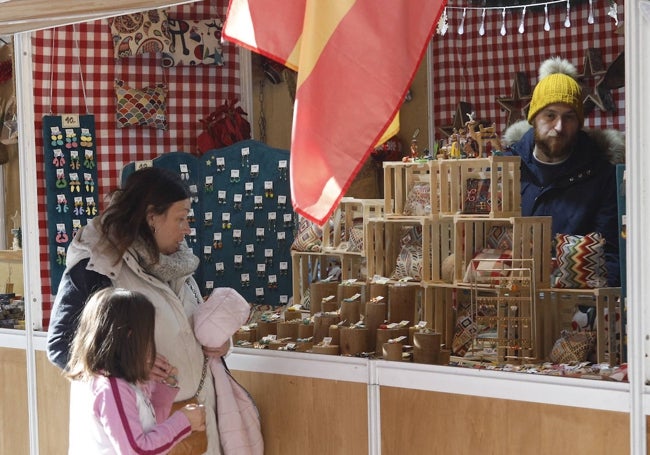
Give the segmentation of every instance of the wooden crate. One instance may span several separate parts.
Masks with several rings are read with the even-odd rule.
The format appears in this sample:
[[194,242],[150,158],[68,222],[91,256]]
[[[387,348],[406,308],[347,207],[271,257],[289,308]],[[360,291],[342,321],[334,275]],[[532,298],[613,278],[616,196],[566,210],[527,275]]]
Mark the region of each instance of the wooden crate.
[[329,262],[334,259],[340,260],[341,272],[341,279],[344,280],[356,279],[362,281],[366,281],[367,277],[365,258],[358,254],[335,254],[323,252],[307,252],[291,251],[292,263],[292,272],[293,300],[294,304],[301,303],[312,281],[318,281],[326,277],[326,272]]
[[544,313],[545,344],[544,348],[546,357],[550,353],[554,343],[560,337],[562,330],[573,331],[572,320],[578,305],[594,307],[596,312],[595,321],[597,335],[596,352],[596,361],[600,363],[608,363],[613,366],[626,362],[624,345],[625,333],[622,323],[621,288],[571,289],[549,288],[551,289],[543,289],[541,293],[544,305],[548,308]]
[[[384,199],[361,199],[344,197],[328,222],[323,228],[323,241],[322,248],[324,252],[342,252],[363,254],[366,234],[365,220],[372,218],[381,218],[384,213]],[[355,232],[359,230],[362,232]]]
[[498,229],[511,231],[512,245],[512,259],[534,259],[534,286],[538,289],[550,287],[550,277],[552,268],[551,257],[553,249],[551,235],[551,217],[522,217],[498,218],[470,218],[457,216],[454,220],[454,239],[455,243],[454,280],[455,284],[462,284],[466,270],[476,253],[491,247],[488,240]]
[[[382,219],[372,218],[367,221],[366,253],[367,269],[368,277],[371,278],[376,275],[391,278],[396,267],[398,257],[402,248],[401,240],[406,230],[414,228],[419,228],[424,232],[424,219]],[[431,255],[423,252],[430,250],[430,246],[424,244],[422,258],[422,271],[430,267]],[[422,235],[422,242],[426,238]]]
[[438,213],[438,186],[437,182],[438,174],[438,162],[434,160],[419,162],[383,162],[384,178],[384,212],[386,218],[398,218],[411,216],[405,213],[409,193],[415,184],[424,184],[429,185],[430,193],[429,201],[431,208],[430,213],[424,216],[434,215]]
[[[437,181],[440,195],[439,210],[442,215],[482,216],[496,218],[520,216],[521,212],[520,181],[520,158],[511,156],[493,156],[488,158],[458,159],[439,160],[439,173]],[[466,196],[468,192],[468,183],[471,179],[485,182],[489,185],[488,198],[491,203],[488,211],[479,213],[470,209],[469,200]]]
[[433,217],[435,218],[423,220],[423,272],[422,281],[427,282],[440,283],[444,282],[443,278],[442,267],[443,263],[448,257],[454,253],[455,244],[454,235],[454,217]]

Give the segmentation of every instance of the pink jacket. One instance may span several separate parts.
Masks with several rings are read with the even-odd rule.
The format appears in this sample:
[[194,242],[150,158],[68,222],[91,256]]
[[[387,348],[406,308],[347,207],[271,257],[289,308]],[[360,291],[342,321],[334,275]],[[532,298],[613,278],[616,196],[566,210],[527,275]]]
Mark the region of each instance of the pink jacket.
[[[230,374],[223,359],[211,358],[209,362],[214,381],[214,385],[217,397],[217,422],[221,444],[224,455],[264,455],[264,446],[259,413],[251,396]],[[194,314],[194,331],[200,344],[207,347],[221,347],[247,321],[250,311],[250,306],[243,297],[232,288],[216,288],[207,300],[197,308]]]

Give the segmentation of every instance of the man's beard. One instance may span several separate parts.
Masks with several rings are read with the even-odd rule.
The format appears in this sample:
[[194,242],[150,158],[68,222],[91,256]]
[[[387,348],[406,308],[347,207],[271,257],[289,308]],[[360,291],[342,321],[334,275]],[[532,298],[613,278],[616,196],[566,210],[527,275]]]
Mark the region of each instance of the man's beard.
[[556,135],[541,137],[535,128],[534,135],[535,143],[537,147],[537,151],[543,156],[539,158],[544,158],[549,161],[557,161],[568,157],[572,150],[574,141],[564,135],[555,133]]

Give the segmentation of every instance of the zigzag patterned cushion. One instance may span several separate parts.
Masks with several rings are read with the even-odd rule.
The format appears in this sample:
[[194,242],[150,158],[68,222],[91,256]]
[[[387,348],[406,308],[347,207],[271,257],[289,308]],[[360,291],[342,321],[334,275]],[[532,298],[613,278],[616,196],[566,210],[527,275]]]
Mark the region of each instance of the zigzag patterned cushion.
[[586,235],[571,235],[558,233],[555,238],[556,242],[557,272],[556,270],[557,280],[554,287],[559,288],[594,288],[606,286],[606,274],[604,248],[606,239],[599,233],[590,233]]

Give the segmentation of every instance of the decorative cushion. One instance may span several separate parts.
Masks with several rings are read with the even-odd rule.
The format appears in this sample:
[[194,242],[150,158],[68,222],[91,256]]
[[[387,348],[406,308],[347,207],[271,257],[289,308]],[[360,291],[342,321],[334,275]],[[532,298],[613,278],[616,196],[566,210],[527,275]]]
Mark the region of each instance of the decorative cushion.
[[166,106],[167,88],[166,84],[158,84],[140,89],[133,89],[129,87],[122,80],[115,80],[115,91],[117,103],[116,110],[116,119],[118,128],[123,128],[135,126],[146,126],[157,129],[166,130],[168,126],[166,114]]
[[431,214],[432,209],[430,200],[431,194],[430,183],[415,183],[408,192],[404,207],[404,215],[411,216],[425,216]]
[[472,318],[468,315],[463,315],[458,318],[455,326],[451,349],[452,353],[461,357],[465,355],[471,346],[475,337],[478,333],[478,327]]
[[490,178],[468,178],[466,182],[466,188],[463,206],[463,213],[468,214],[490,214],[492,204],[490,192]]
[[571,332],[563,331],[561,336],[555,343],[549,355],[549,360],[557,364],[582,362],[587,360],[589,355],[596,345],[596,332],[587,331],[577,332]]
[[423,260],[422,245],[422,231],[421,226],[403,227],[400,242],[401,248],[396,261],[396,266],[390,278],[395,280],[399,280],[405,278],[410,277],[417,281],[422,280],[422,264]]
[[298,251],[306,251],[319,252],[322,248],[322,229],[317,225],[311,222],[305,218],[301,216],[298,228],[298,232],[295,236],[292,244],[291,249]]
[[170,42],[170,36],[168,30],[168,20],[166,10],[151,10],[143,12],[124,15],[112,18],[108,20],[113,39],[115,58],[123,58],[148,53],[159,53],[169,46]]
[[464,277],[463,281],[467,283],[475,282],[482,283],[499,283],[495,278],[508,276],[511,262],[512,254],[511,250],[505,250],[486,248],[476,254],[468,266]]
[[163,50],[162,67],[168,67],[184,65],[192,66],[201,65],[223,65],[221,39],[222,23],[221,19],[197,20],[168,19],[170,39],[170,44]]
[[487,248],[506,250],[512,250],[513,244],[513,230],[511,225],[492,225],[489,230],[486,237],[486,244]]
[[595,288],[605,286],[607,282],[606,278],[605,257],[604,251],[605,243],[604,237],[598,233],[590,233],[586,235],[571,235],[558,233],[555,238],[556,244],[556,254],[557,262],[556,279],[554,287],[559,288]]
[[363,221],[357,222],[355,221],[349,230],[348,235],[349,242],[348,243],[348,251],[355,252],[362,252],[364,247],[364,236]]

